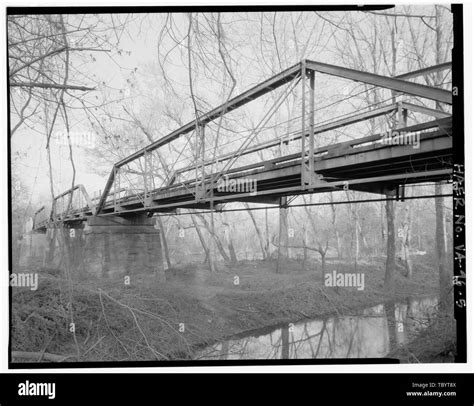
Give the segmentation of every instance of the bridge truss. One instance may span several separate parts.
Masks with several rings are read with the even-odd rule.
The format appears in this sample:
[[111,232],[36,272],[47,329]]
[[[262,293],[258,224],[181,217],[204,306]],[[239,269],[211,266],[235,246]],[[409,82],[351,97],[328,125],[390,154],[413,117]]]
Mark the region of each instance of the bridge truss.
[[[449,181],[452,175],[452,115],[448,112],[452,99],[451,91],[415,83],[408,80],[430,73],[450,69],[451,63],[446,63],[395,77],[389,77],[309,60],[304,60],[198,117],[192,121],[121,160],[113,166],[103,192],[97,199],[91,199],[83,185],[77,185],[54,198],[50,213],[43,207],[35,214],[34,229],[46,228],[49,223],[84,221],[87,217],[113,215],[126,216],[143,213],[175,213],[179,209],[220,210],[223,204],[231,202],[250,202],[281,205],[287,196],[351,189],[394,196],[404,185],[426,182]],[[316,74],[328,75],[364,84],[372,89],[379,88],[387,89],[392,93],[390,99],[329,120],[316,120],[315,113]],[[226,121],[228,116],[252,103],[261,113],[256,124],[246,131],[240,131],[231,141],[226,151],[216,154],[221,134],[231,121]],[[361,123],[372,124],[373,132],[369,135],[321,146],[323,137]],[[272,126],[276,113],[291,96],[300,113],[288,115],[285,128]],[[391,129],[399,133],[387,144],[387,131],[375,131],[372,120],[384,116]],[[178,157],[170,164],[164,159],[165,147],[181,139]],[[233,184],[242,185],[249,181],[254,182],[254,190],[223,190],[218,186]],[[400,140],[405,136],[417,137],[418,146],[394,144],[393,140]],[[408,125],[409,114],[421,115],[429,120]],[[421,100],[447,106],[445,110],[427,107]],[[263,159],[264,152],[277,149],[279,153],[270,159]],[[267,102],[257,104],[265,96]],[[214,137],[207,137],[210,130]],[[191,150],[192,155],[183,158]]]

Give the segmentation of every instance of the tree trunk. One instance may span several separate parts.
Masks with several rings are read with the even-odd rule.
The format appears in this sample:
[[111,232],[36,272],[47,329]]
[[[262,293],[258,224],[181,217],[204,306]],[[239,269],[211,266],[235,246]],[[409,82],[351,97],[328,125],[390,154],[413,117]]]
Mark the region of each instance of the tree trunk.
[[[355,255],[353,256],[355,269],[357,270],[357,266],[360,252],[359,233],[359,221],[357,211],[353,203],[349,203],[349,208],[351,219],[351,224],[353,225],[352,229],[351,252],[351,256],[353,252],[354,245],[355,243]],[[346,195],[349,202],[351,201],[350,194],[348,190],[346,190]]]
[[385,236],[384,217],[383,215],[384,211],[383,202],[380,202],[380,209],[381,217],[380,215],[381,235],[381,253],[383,254],[385,250]]
[[324,280],[326,272],[326,252],[324,252],[320,251],[321,258],[322,270],[322,279],[324,283]]
[[302,240],[303,246],[303,258],[302,269],[305,270],[305,268],[307,260],[307,236],[307,232],[306,227],[304,222],[303,225],[303,236]]
[[404,231],[402,247],[403,253],[403,257],[408,279],[412,279],[413,273],[413,267],[411,258],[410,253],[411,225],[411,204],[408,200],[403,203],[405,205],[404,210],[405,212]]
[[355,254],[354,263],[356,270],[357,268],[357,266],[360,253],[359,231],[358,228],[359,228],[358,219],[358,218],[355,212],[354,212],[355,228],[354,233],[355,231]]
[[289,359],[289,328],[286,324],[286,326],[282,327],[281,331],[282,345],[281,359]]
[[231,264],[236,264],[238,261],[233,243],[232,238],[230,238],[228,244],[229,253],[230,257]]
[[210,264],[209,251],[207,245],[200,229],[200,227],[196,220],[195,216],[191,213],[191,218],[195,229],[205,253],[205,258],[204,263],[209,262]]
[[169,251],[167,241],[165,230],[162,220],[160,216],[157,217],[158,224],[161,232],[160,238],[161,236],[161,242],[168,270],[170,267],[171,269],[171,264],[169,255]]
[[256,221],[255,217],[252,212],[253,211],[249,210],[249,205],[245,202],[244,205],[247,209],[247,211],[251,219],[257,234],[257,238],[258,238],[262,254],[262,258],[264,261],[267,257],[267,252],[265,248],[265,243],[264,238]]
[[268,213],[268,209],[265,209],[265,248],[266,258],[268,258],[270,253],[270,235],[269,230]]
[[396,340],[397,335],[396,312],[395,305],[392,303],[385,303],[384,308],[385,316],[387,321],[388,345],[388,350],[393,351],[397,346],[397,338]]
[[[287,222],[288,218],[287,213],[287,209],[282,206],[279,210],[279,225],[278,248],[277,272],[281,272],[281,267],[282,257],[284,261],[288,258],[288,224]],[[287,200],[285,196],[281,198],[282,205],[286,203]]]
[[386,203],[387,232],[387,251],[386,268],[384,282],[384,287],[386,291],[392,291],[394,288],[395,260],[395,209],[393,200],[387,200]]
[[229,252],[230,259],[230,263],[233,264],[237,263],[237,258],[232,238],[233,233],[232,232],[232,227],[230,223],[227,223],[227,221],[225,217],[225,213],[223,213],[224,217],[224,221],[223,224],[225,228],[225,239]]
[[286,208],[282,208],[279,210],[280,228],[280,245],[281,253],[283,257],[287,258],[289,254],[288,243],[288,212]]
[[212,228],[202,214],[196,214],[201,220],[202,221],[204,226],[208,232],[215,242],[220,254],[226,263],[230,263],[230,259],[229,257],[225,251],[221,241],[220,240],[217,235],[213,232]]
[[409,251],[409,247],[408,236],[404,239],[403,246],[403,254],[404,258],[405,268],[407,272],[407,278],[411,280],[413,277],[413,266]]
[[57,232],[57,228],[55,227],[50,229],[49,229],[52,234],[50,237],[48,245],[48,249],[46,261],[47,266],[52,266],[54,261],[56,244]]
[[[440,311],[447,311],[450,303],[450,289],[451,287],[449,275],[447,268],[446,252],[445,247],[445,242],[446,238],[445,235],[443,198],[438,196],[435,200],[436,232],[436,255],[438,266],[440,300]],[[435,186],[435,194],[442,194],[442,187],[438,182]]]
[[[357,228],[359,233],[360,241],[362,242],[363,252],[368,253],[372,252],[371,251],[368,243],[367,242],[365,235],[362,229],[362,227],[360,221],[358,220],[357,224]],[[359,248],[359,256],[360,254],[360,246]]]
[[333,193],[331,191],[330,196],[331,208],[332,216],[331,220],[333,229],[335,234],[336,243],[336,247],[338,259],[342,258],[341,246],[340,239],[340,235],[337,228],[336,219],[336,211],[337,207],[334,203],[333,197]]

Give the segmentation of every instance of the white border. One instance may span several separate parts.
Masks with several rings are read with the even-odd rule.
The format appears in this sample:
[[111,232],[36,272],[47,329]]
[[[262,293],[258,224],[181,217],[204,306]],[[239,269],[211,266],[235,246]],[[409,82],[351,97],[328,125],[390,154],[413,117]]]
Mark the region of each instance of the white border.
[[[468,250],[466,266],[468,277],[467,300],[468,306],[467,310],[468,364],[425,364],[379,365],[335,365],[289,366],[188,367],[116,368],[40,369],[20,369],[8,370],[7,348],[8,344],[8,308],[8,272],[8,234],[7,159],[7,135],[5,130],[7,125],[6,92],[6,11],[5,6],[94,6],[141,5],[145,6],[210,5],[233,5],[228,1],[210,1],[202,2],[189,0],[163,1],[143,1],[131,3],[126,1],[112,0],[92,1],[66,0],[42,1],[2,1],[3,15],[0,26],[0,37],[2,60],[0,71],[0,80],[3,99],[2,103],[1,126],[3,133],[1,144],[0,188],[2,192],[0,221],[2,233],[0,239],[2,253],[0,257],[2,262],[0,287],[0,372],[19,373],[89,373],[93,372],[106,373],[164,373],[189,372],[193,373],[204,372],[218,373],[243,372],[296,372],[339,373],[343,372],[374,373],[474,373],[473,357],[474,343],[473,332],[474,282],[472,278],[472,250],[470,242],[474,241],[474,227],[471,215],[474,215],[472,198],[467,198],[466,213],[466,238]],[[471,3],[464,3],[464,67],[465,136],[466,190],[471,191],[473,170],[470,160],[470,151],[474,151],[473,128],[473,98],[474,90],[471,72],[474,72],[472,49],[474,38],[473,32],[474,8]],[[289,5],[289,1],[242,2],[242,5]],[[406,4],[434,4],[434,1],[407,1]],[[323,2],[297,2],[290,5],[298,4],[305,5],[312,4],[317,5]],[[344,4],[344,3],[326,0],[323,4]],[[383,4],[379,1],[370,0],[363,3]]]

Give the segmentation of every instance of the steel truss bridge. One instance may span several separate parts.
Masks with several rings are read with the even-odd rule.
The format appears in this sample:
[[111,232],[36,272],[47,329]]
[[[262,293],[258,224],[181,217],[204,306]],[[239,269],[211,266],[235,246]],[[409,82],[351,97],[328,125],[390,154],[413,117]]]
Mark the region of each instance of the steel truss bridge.
[[[137,214],[174,213],[179,209],[219,210],[223,204],[231,202],[246,202],[285,205],[289,196],[349,189],[393,196],[402,194],[404,185],[452,180],[452,114],[447,112],[453,101],[450,90],[413,83],[410,79],[452,68],[449,62],[394,77],[389,77],[309,60],[304,60],[264,81],[114,164],[104,189],[94,200],[82,185],[77,185],[54,198],[49,212],[44,206],[35,213],[34,230],[41,230],[53,224],[69,224],[86,220],[89,216],[132,216]],[[329,121],[315,122],[315,77],[317,73],[336,77],[391,91],[392,96],[388,103],[380,103]],[[210,158],[206,156],[206,130],[233,112],[272,92],[281,92],[272,99],[273,103],[256,127],[239,139],[240,144],[229,152]],[[384,117],[393,124],[392,142],[387,142],[386,132],[375,132],[370,135],[322,146],[315,145],[321,136],[359,123],[368,122],[378,117]],[[266,127],[275,112],[292,93],[299,92],[299,107],[298,127],[257,143],[257,137]],[[163,164],[164,147],[185,136],[195,142],[187,149],[194,153],[189,163],[177,169]],[[261,160],[260,152],[291,145],[294,151],[269,159]],[[245,185],[250,179],[256,187],[251,190],[240,188],[233,190],[218,187],[223,184]],[[408,117],[413,112],[429,118],[425,121],[408,125]],[[413,99],[424,101],[435,101],[436,108],[426,107],[426,103],[413,103]],[[416,136],[418,146],[401,141]],[[137,181],[127,182],[132,174]]]

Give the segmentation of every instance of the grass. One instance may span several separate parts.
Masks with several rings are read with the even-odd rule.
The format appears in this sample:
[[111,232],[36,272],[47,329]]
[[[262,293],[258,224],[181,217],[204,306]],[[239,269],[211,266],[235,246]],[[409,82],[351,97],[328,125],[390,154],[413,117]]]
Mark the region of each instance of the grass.
[[[150,275],[132,275],[130,285],[124,285],[124,279],[75,281],[71,297],[67,282],[54,271],[40,270],[39,287],[37,291],[13,289],[12,349],[18,351],[69,356],[68,360],[91,361],[108,361],[190,359],[196,349],[249,330],[333,314],[345,314],[383,302],[400,300],[410,296],[431,295],[437,292],[436,268],[425,262],[417,264],[413,280],[408,280],[400,274],[395,275],[395,293],[388,294],[383,291],[384,264],[380,261],[358,263],[357,272],[365,272],[365,289],[324,287],[321,270],[303,269],[301,262],[289,260],[285,263],[284,272],[275,273],[276,263],[272,261],[242,261],[232,266],[218,265],[219,271],[211,275],[203,266],[190,264],[167,271],[167,282]],[[354,266],[336,260],[327,264],[327,271],[354,272]],[[71,332],[70,302],[76,331]]]

